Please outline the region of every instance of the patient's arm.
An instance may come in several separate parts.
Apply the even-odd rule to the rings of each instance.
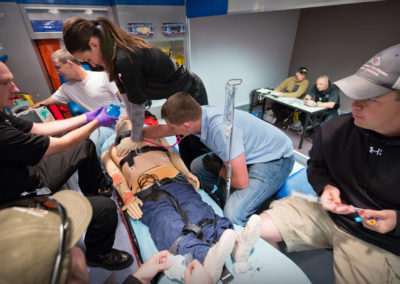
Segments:
[[[104,152],[101,158],[107,172],[111,176],[113,181],[113,185],[116,189],[123,200],[124,204],[123,210],[127,210],[129,215],[130,216],[135,219],[140,219],[142,216],[142,212],[140,208],[143,204],[141,200],[134,196],[129,187],[127,183],[125,178],[118,167],[112,159],[110,151],[115,150],[114,144],[110,149]]]
[[[169,157],[171,162],[176,169],[178,170],[183,174],[184,174],[188,182],[194,187],[196,191],[199,189],[199,182],[198,178],[189,171],[181,158],[173,149],[169,148],[167,148],[169,153]],[[164,138],[161,139],[161,144],[165,146],[169,146],[169,145]]]

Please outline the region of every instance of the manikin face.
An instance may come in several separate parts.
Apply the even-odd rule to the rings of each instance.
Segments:
[[[318,90],[319,91],[323,91],[327,89],[329,85],[329,81],[325,79],[318,79],[316,82],[316,87]]]
[[[103,61],[103,56],[100,48],[100,44],[99,39],[95,37],[91,37],[90,41],[89,42],[90,50],[82,51],[80,51],[73,53],[73,56],[79,60],[84,62],[88,62],[92,67],[95,67],[99,65],[105,67]]]
[[[396,93],[393,91],[374,98],[362,100],[354,100],[351,105],[355,125],[356,125],[362,128],[372,130],[386,136],[400,136],[400,100],[396,100]]]
[[[296,73],[295,75],[297,80],[301,82],[302,81],[306,78],[306,74],[297,72]]]
[[[1,109],[5,108],[9,108],[15,105],[14,98],[15,94],[20,91],[13,81],[13,75],[5,64],[0,62],[0,107]]]

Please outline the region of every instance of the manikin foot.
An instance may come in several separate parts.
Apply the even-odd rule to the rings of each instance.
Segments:
[[[260,236],[261,232],[261,217],[258,215],[252,215],[248,221],[244,229],[240,232],[236,234],[236,241],[235,246],[232,253],[234,260],[238,263],[242,262],[246,262],[249,255],[256,242]]]
[[[219,240],[208,252],[204,261],[204,266],[210,274],[213,283],[217,283],[221,276],[224,264],[226,260],[232,252],[233,248],[235,244],[235,233],[232,229],[227,229],[221,236]]]

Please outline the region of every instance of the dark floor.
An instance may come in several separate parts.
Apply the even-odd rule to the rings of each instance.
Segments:
[[[321,249],[316,249],[307,251],[297,252],[285,253],[287,257],[288,257],[300,267],[307,276],[312,284],[317,284],[322,283],[327,284],[334,283],[333,262],[333,255],[331,250]]]
[[[289,136],[293,143],[293,149],[297,151],[306,156],[309,156],[309,150],[311,149],[313,140],[315,136],[315,131],[312,131],[309,135],[304,138],[303,143],[301,149],[299,149],[299,144],[301,137],[301,132],[292,130],[293,129],[288,129],[281,124],[276,122],[274,125],[282,130],[285,134]]]
[[[301,133],[298,132],[283,126],[283,124],[277,122],[276,121],[274,125],[282,130],[289,136],[293,143],[294,150],[295,150],[308,157],[309,150],[311,149],[312,145],[313,138],[315,137],[315,131],[312,131],[309,136],[305,137],[304,141],[303,139],[303,144],[301,149],[299,149],[299,144],[301,136]],[[235,108],[245,111],[249,111],[249,105],[243,105]],[[269,109],[267,105],[266,110]]]

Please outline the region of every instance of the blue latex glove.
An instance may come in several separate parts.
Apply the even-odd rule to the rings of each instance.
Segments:
[[[114,125],[119,118],[117,117],[111,116],[107,114],[107,109],[104,107],[100,113],[100,114],[97,115],[95,119],[97,119],[99,126],[109,126]]]
[[[87,123],[91,122],[93,120],[101,113],[103,109],[106,109],[106,107],[104,106],[101,107],[95,110],[90,112],[86,112],[85,114],[87,119]]]

